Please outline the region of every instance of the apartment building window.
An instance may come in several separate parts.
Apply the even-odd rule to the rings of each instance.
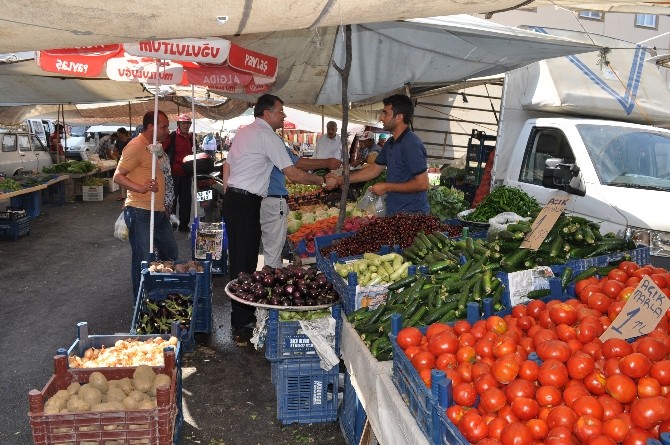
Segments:
[[[579,18],[583,19],[599,21],[603,21],[604,17],[604,14],[600,12],[590,11],[582,11],[578,13],[579,17]]]
[[[657,29],[658,25],[657,24],[657,15],[649,14],[635,14],[635,26],[638,27]]]

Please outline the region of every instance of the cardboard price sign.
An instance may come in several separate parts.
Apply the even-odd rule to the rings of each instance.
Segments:
[[[645,275],[633,292],[621,311],[605,332],[601,335],[600,340],[604,342],[608,339],[613,338],[617,338],[628,339],[647,334],[653,330],[658,324],[670,306],[670,300],[655,284],[649,277]]]
[[[535,251],[539,248],[549,232],[556,222],[569,202],[570,196],[558,198],[556,197],[550,199],[548,203],[543,208],[531,226],[531,230],[526,236],[520,246],[522,248],[527,248]]]

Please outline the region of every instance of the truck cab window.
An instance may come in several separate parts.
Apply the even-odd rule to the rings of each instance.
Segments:
[[[17,151],[17,144],[16,135],[6,134],[2,139],[2,152],[13,152]]]
[[[519,180],[526,183],[542,185],[542,179],[545,167],[546,159],[555,158],[563,159],[564,163],[574,163],[575,157],[570,147],[562,133],[555,131],[547,131],[539,130],[532,133],[534,136],[532,142],[528,144],[522,163]]]
[[[19,135],[18,139],[19,149],[22,152],[30,152],[31,150],[29,139],[28,135]]]

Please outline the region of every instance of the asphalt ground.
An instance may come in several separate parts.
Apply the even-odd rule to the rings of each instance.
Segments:
[[[0,300],[5,308],[0,314],[0,323],[3,327],[0,343],[0,407],[0,445],[21,445],[33,443],[28,413],[28,391],[43,388],[53,372],[53,357],[58,348],[69,347],[77,337],[77,322],[86,321],[91,335],[125,333],[130,331],[133,310],[129,243],[113,238],[113,225],[121,210],[116,191],[100,202],[74,202],[59,206],[42,206],[40,216],[31,219],[31,234],[16,241],[0,237]],[[277,420],[275,388],[270,379],[271,368],[262,351],[257,351],[251,346],[239,347],[232,341],[229,324],[230,302],[223,289],[229,277],[214,275],[212,300],[213,330],[212,335],[196,334],[196,351],[183,357],[183,402],[185,418],[181,444],[233,445],[346,444],[337,423],[283,425]],[[192,252],[187,234],[176,232],[181,259],[190,259]],[[9,204],[0,200],[0,209]]]

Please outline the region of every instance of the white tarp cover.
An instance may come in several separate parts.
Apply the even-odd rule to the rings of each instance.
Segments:
[[[607,118],[648,124],[661,125],[670,123],[670,113],[668,109],[670,94],[654,64],[644,61],[651,56],[648,48],[611,38],[595,35],[585,36],[575,32],[536,27],[537,32],[577,39],[591,39],[598,45],[609,49],[604,64],[598,51],[552,59],[530,65],[510,73],[508,79],[520,85],[516,91],[523,91],[524,95],[518,98],[522,109]]]
[[[489,13],[529,5],[523,0],[469,0],[465,1],[445,0],[415,0],[411,1],[387,0],[362,1],[358,0],[247,0],[194,0],[185,3],[179,0],[110,1],[106,0],[51,0],[47,1],[16,0],[2,3],[0,53],[130,42],[154,38],[168,39],[207,36],[228,36],[296,29],[317,29],[345,24],[372,22],[387,22],[415,17],[429,17],[468,13]],[[667,3],[595,0],[584,2],[569,0],[538,0],[529,6],[553,6],[610,12],[634,12],[654,14],[668,14]]]

